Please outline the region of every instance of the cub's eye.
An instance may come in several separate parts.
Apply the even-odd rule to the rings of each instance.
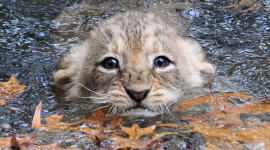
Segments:
[[[157,57],[154,62],[154,66],[156,67],[163,68],[168,66],[171,62],[168,58],[164,56],[159,56],[161,57]]]
[[[118,62],[115,58],[110,57],[105,59],[101,62],[101,64],[102,66],[107,69],[115,69],[119,67]]]

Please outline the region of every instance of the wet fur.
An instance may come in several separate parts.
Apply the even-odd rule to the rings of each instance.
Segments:
[[[138,104],[128,96],[126,89],[130,89],[136,91],[150,90],[145,99],[140,104],[140,111],[145,109],[159,113],[169,113],[168,105],[176,101],[182,95],[185,90],[202,85],[204,81],[202,73],[210,74],[214,74],[215,68],[213,65],[205,60],[205,55],[200,45],[195,40],[179,36],[175,30],[167,25],[157,17],[150,13],[129,12],[118,14],[103,22],[97,27],[92,30],[88,38],[82,44],[78,44],[72,47],[70,51],[64,56],[59,69],[54,72],[54,81],[59,88],[65,91],[67,96],[72,96],[91,97],[94,103],[102,104],[110,108],[110,113],[114,114],[126,112],[135,107]],[[118,61],[121,68],[110,70],[103,68],[100,64],[106,57],[115,57]],[[158,68],[154,67],[154,60],[159,56],[164,56],[170,59],[172,63],[167,68]]]

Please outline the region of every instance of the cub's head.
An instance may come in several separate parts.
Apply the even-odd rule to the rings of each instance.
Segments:
[[[127,13],[119,14],[103,22],[90,33],[89,38],[82,43],[71,48],[70,52],[65,55],[60,65],[60,69],[54,72],[54,78],[55,82],[61,89],[65,90],[68,96],[76,96],[89,97],[93,103],[96,103],[103,107],[108,107],[109,113],[126,115],[135,114],[143,114],[146,112],[161,113],[165,113],[169,112],[168,105],[176,101],[182,95],[184,90],[204,84],[202,73],[214,74],[215,68],[213,65],[205,61],[205,56],[199,44],[194,40],[178,36],[175,30],[167,25],[152,14],[148,13],[129,12]]]

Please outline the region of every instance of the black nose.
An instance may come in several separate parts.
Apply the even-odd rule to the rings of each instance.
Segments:
[[[126,89],[127,92],[130,97],[131,98],[136,101],[139,102],[140,102],[144,99],[145,99],[149,91],[150,90],[138,91],[140,92]]]

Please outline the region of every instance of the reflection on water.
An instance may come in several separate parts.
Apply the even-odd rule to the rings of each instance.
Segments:
[[[61,53],[67,50],[70,46],[83,40],[87,35],[90,29],[119,11],[136,10],[156,13],[169,24],[174,26],[182,35],[193,37],[201,43],[210,59],[218,66],[217,75],[213,84],[213,91],[221,92],[232,91],[242,91],[258,97],[266,96],[270,91],[270,29],[269,0],[256,1],[248,0],[243,0],[238,3],[231,1],[223,1],[211,0],[202,2],[198,1],[186,1],[182,0],[176,1],[140,1],[116,0],[96,1],[92,0],[84,1],[51,0],[47,1],[40,0],[16,1],[3,0],[0,4],[0,72],[0,81],[8,80],[11,73],[14,73],[17,78],[23,83],[29,86],[23,96],[9,103],[4,107],[0,106],[0,122],[10,123],[12,129],[8,132],[0,133],[0,136],[10,135],[14,133],[19,133],[32,132],[28,129],[31,121],[34,110],[39,101],[43,101],[43,109],[42,114],[49,115],[52,113],[69,114],[67,120],[71,121],[78,120],[91,114],[89,105],[74,103],[67,99],[58,98],[55,93],[56,89],[54,88],[51,73],[56,65]],[[15,111],[8,109],[12,107],[19,108],[20,112]],[[61,16],[58,16],[63,9]]]

